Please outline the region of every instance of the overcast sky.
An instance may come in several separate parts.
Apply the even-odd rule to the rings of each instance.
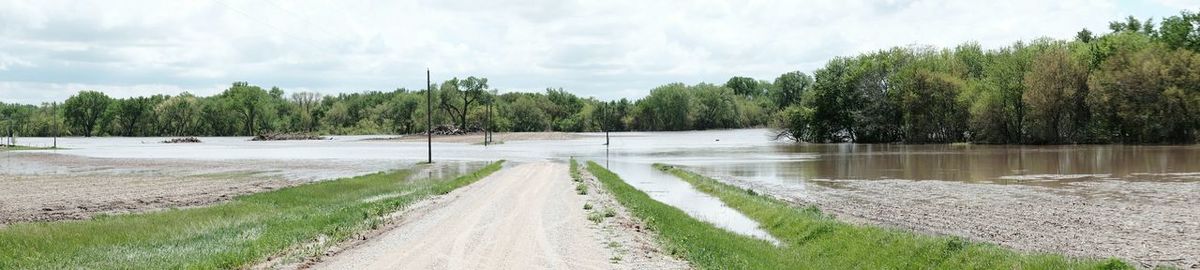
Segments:
[[[14,1],[0,0],[0,102],[37,103],[64,99],[80,90],[100,90],[117,97],[188,91],[202,96],[219,92],[236,80],[266,87],[277,86],[287,91],[350,92],[424,87],[424,68],[432,69],[434,81],[467,76],[488,77],[491,87],[505,91],[541,91],[547,87],[561,87],[577,94],[602,98],[640,97],[656,86],[672,82],[723,82],[735,74],[769,80],[787,71],[811,72],[832,57],[907,45],[949,46],[975,40],[989,49],[1039,37],[1070,38],[1084,26],[1098,33],[1107,32],[1106,22],[1131,15],[1141,18],[1171,16],[1184,9],[1197,10],[1200,0],[988,1],[939,0],[921,1],[669,1],[631,0],[574,1],[564,0],[482,1],[298,1],[272,0],[238,1]]]

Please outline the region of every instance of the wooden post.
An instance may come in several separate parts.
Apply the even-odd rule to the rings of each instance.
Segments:
[[[428,158],[427,162],[432,164],[432,104],[432,89],[429,69],[427,69],[427,138]]]

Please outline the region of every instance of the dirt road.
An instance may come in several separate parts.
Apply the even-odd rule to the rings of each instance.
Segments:
[[[565,164],[538,162],[507,168],[473,185],[459,189],[447,195],[448,199],[436,205],[406,214],[404,220],[394,229],[359,245],[328,258],[313,267],[320,269],[611,269],[609,260],[613,254],[591,230],[583,209],[584,197],[574,194]]]

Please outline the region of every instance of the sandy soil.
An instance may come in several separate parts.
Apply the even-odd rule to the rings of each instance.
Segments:
[[[378,171],[383,167],[399,167],[405,165],[330,162],[318,160],[285,162],[254,160],[225,160],[219,161],[152,159],[108,159],[59,154],[16,152],[0,153],[0,216],[0,226],[16,222],[85,219],[99,213],[117,213],[140,212],[175,207],[191,207],[224,201],[240,195],[270,190],[311,181],[342,177]]]
[[[568,140],[585,137],[574,133],[556,132],[497,132],[492,135],[494,141],[499,142],[533,140]],[[437,135],[433,136],[433,142],[460,143],[482,143],[483,139],[483,133],[474,133],[465,135]],[[394,140],[407,142],[418,141],[425,141],[428,139],[423,135],[408,135],[393,139]]]
[[[804,186],[771,184],[745,181],[728,176],[717,176],[727,182],[757,190],[802,205],[815,205],[824,211],[851,222],[895,227],[927,233],[953,235],[994,243],[1021,250],[1051,252],[1080,257],[1118,257],[1134,263],[1142,268],[1164,265],[1188,269],[1200,269],[1200,193],[1200,182],[1192,181],[1167,182],[1144,182],[1109,179],[1088,181],[1060,182],[1052,180],[1025,179],[1023,183],[968,183],[944,181],[878,180],[815,180]]]
[[[333,256],[314,266],[320,269],[604,269],[613,267],[609,261],[613,254],[590,232],[583,208],[584,198],[574,194],[565,164],[538,162],[507,168],[472,185],[452,192],[438,205],[407,213],[405,221],[392,230]]]

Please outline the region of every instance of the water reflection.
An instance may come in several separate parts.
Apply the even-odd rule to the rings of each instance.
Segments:
[[[596,162],[603,164],[610,170],[619,175],[625,182],[646,193],[654,199],[680,209],[692,216],[725,229],[766,240],[778,244],[777,240],[758,227],[758,223],[739,212],[726,206],[718,199],[710,196],[697,190],[689,184],[671,175],[658,170],[647,164],[643,164],[624,162],[615,162],[604,159]]]
[[[753,180],[794,183],[810,179],[897,179],[1008,183],[1030,180],[1082,180],[1102,178],[1113,178],[1131,181],[1177,181],[1185,178],[1180,176],[1200,171],[1200,146],[1142,146],[1120,145],[1044,146],[942,145],[900,145],[808,144],[804,145],[780,145],[758,150],[768,152],[812,154],[810,158],[772,162],[683,162],[703,170]],[[694,156],[703,153],[679,153]]]

